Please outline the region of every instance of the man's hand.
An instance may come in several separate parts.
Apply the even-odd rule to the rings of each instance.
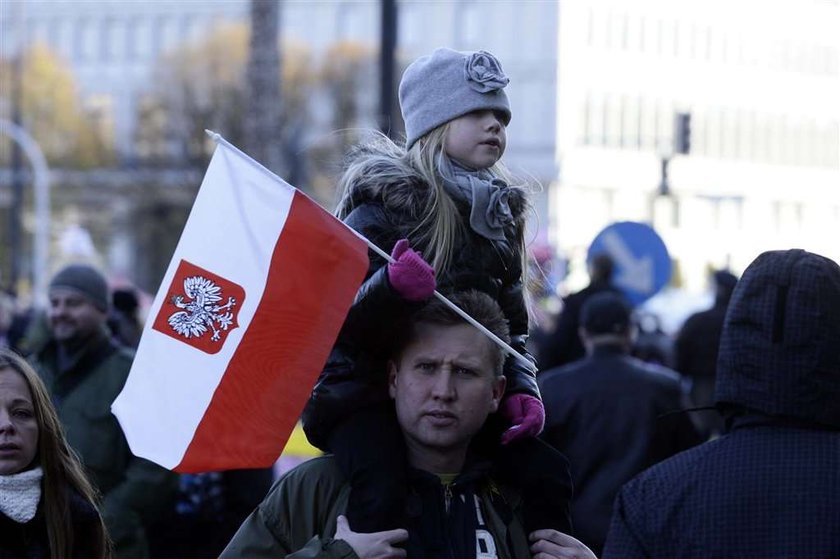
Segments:
[[[581,542],[572,537],[555,530],[547,529],[543,529],[530,533],[529,538],[533,543],[530,548],[533,555],[533,559],[597,559],[593,552]]]
[[[337,517],[337,526],[334,538],[343,540],[352,547],[360,559],[385,559],[406,557],[406,551],[393,545],[408,540],[408,532],[404,529],[398,529],[386,531],[369,533],[357,533],[352,531],[345,516],[341,515]]]

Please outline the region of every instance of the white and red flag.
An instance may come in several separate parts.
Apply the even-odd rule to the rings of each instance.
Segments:
[[[180,473],[270,466],[278,458],[300,414],[369,266],[366,242],[307,197],[217,136],[218,144],[173,257],[154,302],[127,383],[112,407],[134,453]]]

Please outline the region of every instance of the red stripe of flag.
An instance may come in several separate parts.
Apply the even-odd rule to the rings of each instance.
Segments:
[[[251,323],[236,349],[184,456],[175,470],[183,472],[270,466],[280,454],[321,371],[368,267],[367,246],[360,239],[306,196],[295,192],[287,220],[273,251],[265,290]]]

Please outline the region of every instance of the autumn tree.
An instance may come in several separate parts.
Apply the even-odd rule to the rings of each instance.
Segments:
[[[140,102],[136,138],[138,154],[147,156],[147,161],[160,163],[178,161],[196,165],[205,165],[214,146],[203,130],[214,130],[236,145],[245,146],[246,83],[249,31],[246,24],[221,24],[200,41],[187,44],[168,54],[157,68],[153,90]],[[280,84],[280,128],[294,118],[307,114],[308,90],[312,81],[311,58],[308,50],[293,44],[283,44]]]
[[[108,165],[114,161],[114,150],[106,131],[97,126],[96,114],[84,108],[75,79],[67,64],[46,46],[40,43],[32,46],[24,54],[21,82],[21,108],[22,124],[38,143],[50,165],[75,168],[88,168]],[[11,98],[13,73],[10,60],[0,60],[0,117],[9,119],[11,112]],[[10,150],[6,140],[0,142],[0,161],[8,166]]]

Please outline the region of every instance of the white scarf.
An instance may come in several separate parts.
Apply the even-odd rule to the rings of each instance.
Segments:
[[[41,495],[41,480],[44,474],[40,466],[34,469],[11,475],[0,475],[0,512],[18,523],[27,523],[35,516]]]

